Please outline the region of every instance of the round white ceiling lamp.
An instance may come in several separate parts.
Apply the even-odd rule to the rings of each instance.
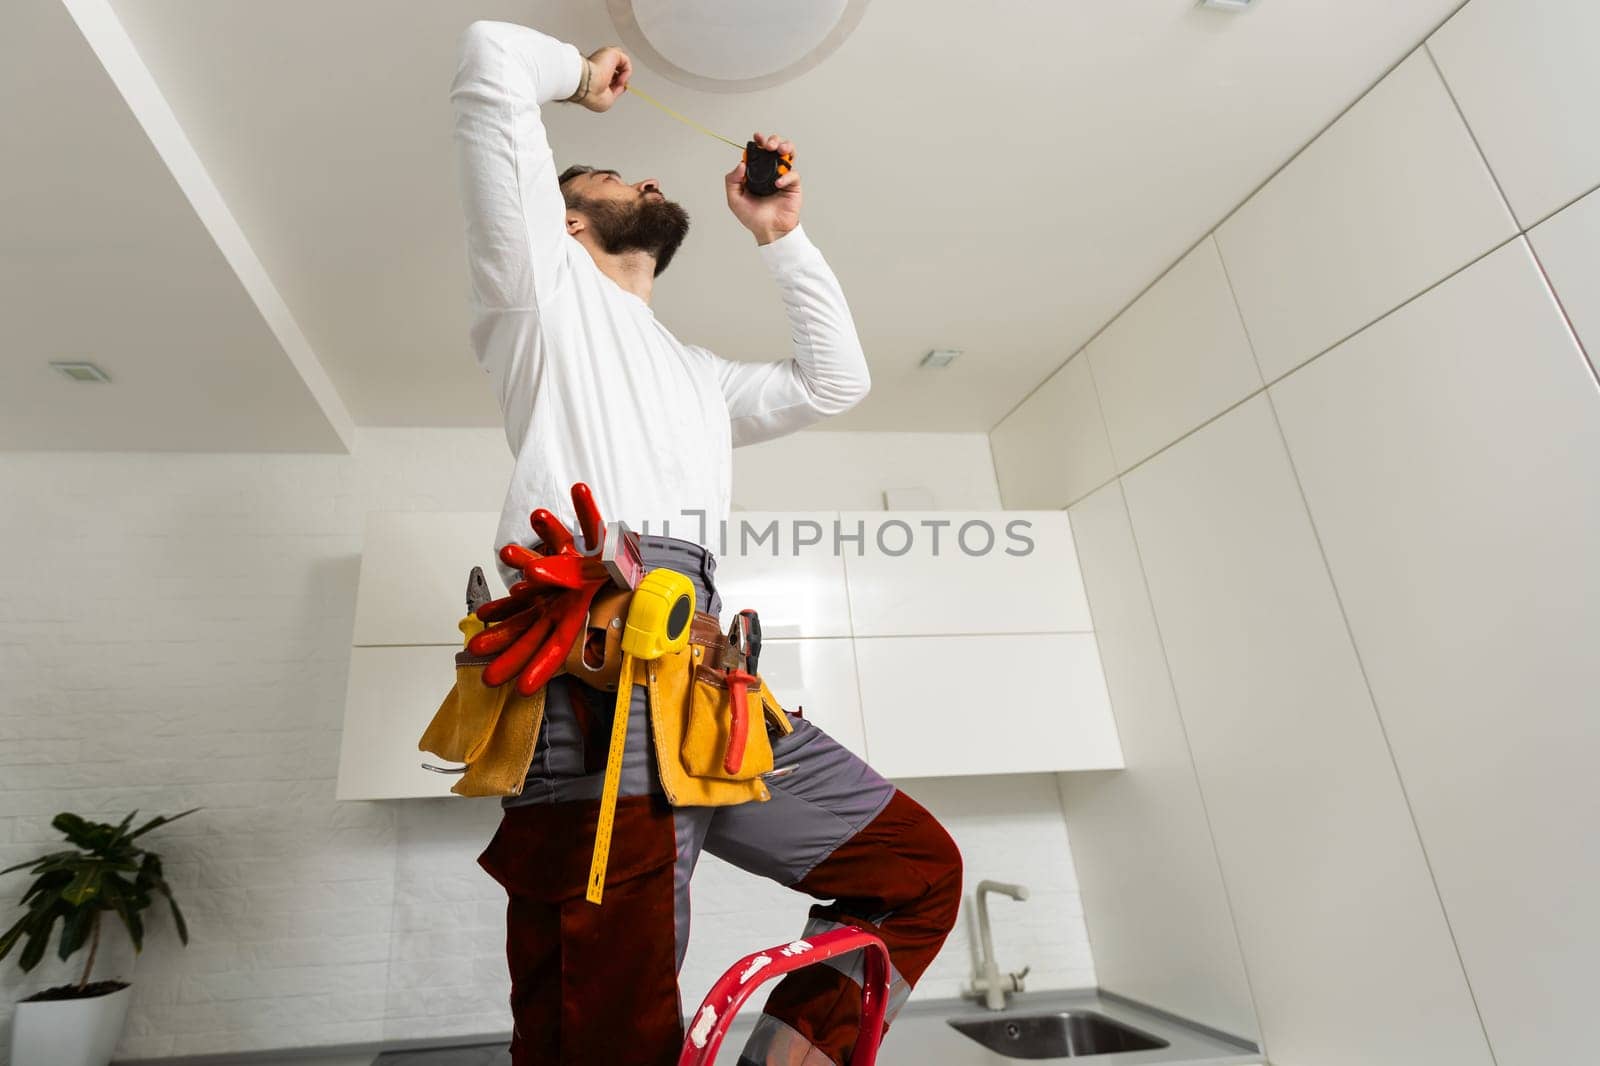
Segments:
[[[737,92],[766,88],[789,80],[812,68],[837,49],[859,23],[869,0],[607,0],[607,8],[625,46],[636,59],[675,82],[704,91]]]

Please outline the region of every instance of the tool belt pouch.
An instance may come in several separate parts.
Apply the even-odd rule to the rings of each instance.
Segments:
[[[733,781],[747,781],[773,770],[773,755],[767,728],[766,702],[770,695],[760,680],[745,686],[743,707],[737,707],[725,671],[712,666],[703,653],[694,665],[681,757],[686,772],[693,776]]]
[[[515,795],[521,792],[544,713],[545,691],[541,688],[530,696],[521,696],[511,683],[492,688],[483,683],[482,674],[490,659],[474,657],[463,651],[456,655],[456,680],[420,739],[418,750],[432,753],[445,760],[468,764],[451,789],[452,793],[472,797]]]

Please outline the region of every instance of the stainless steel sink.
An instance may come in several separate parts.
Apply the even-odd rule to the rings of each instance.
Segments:
[[[1097,1012],[1072,1010],[1045,1014],[1011,1015],[992,1018],[950,1019],[948,1024],[977,1043],[1003,1056],[1020,1059],[1043,1059],[1149,1050],[1167,1047],[1169,1042],[1111,1020]]]

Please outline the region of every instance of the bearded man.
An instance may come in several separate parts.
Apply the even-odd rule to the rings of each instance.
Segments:
[[[625,93],[634,68],[615,46],[584,57],[574,48],[526,27],[478,21],[465,32],[452,95],[472,290],[471,344],[500,401],[515,468],[495,543],[527,543],[530,510],[546,506],[576,529],[567,493],[574,482],[587,482],[607,511],[645,529],[697,511],[713,524],[729,514],[733,447],[778,437],[854,406],[869,390],[868,368],[839,282],[800,226],[801,176],[792,168],[764,198],[748,192],[742,163],[725,175],[726,200],[778,288],[791,326],[792,356],[771,362],[732,361],[676,338],[650,310],[654,286],[689,231],[688,215],[651,179],[628,183],[614,170],[575,166],[558,173],[541,116],[542,106],[564,100],[603,114]],[[523,790],[502,800],[502,822],[478,862],[506,888],[514,1065],[652,1066],[676,1063],[684,1032],[676,979],[688,941],[688,882],[701,851],[830,903],[812,907],[807,934],[851,924],[877,932],[892,952],[891,1012],[900,1006],[953,927],[961,893],[961,857],[947,834],[928,812],[815,726],[790,714],[789,732],[775,731],[769,800],[724,807],[671,806],[659,782],[644,684],[635,686],[603,907],[583,898],[613,714],[611,699],[558,674],[546,687],[544,716]],[[810,1066],[848,1061],[859,1024],[861,966],[846,959],[796,972],[777,985],[739,1061],[748,1064]],[[719,611],[712,553],[690,540],[641,537],[646,567],[665,566],[691,577],[702,610]],[[779,136],[755,134],[759,146],[793,156],[795,146]],[[502,562],[508,587],[520,575]]]

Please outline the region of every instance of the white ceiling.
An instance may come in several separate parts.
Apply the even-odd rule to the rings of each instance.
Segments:
[[[1457,0],[1263,0],[1242,16],[1197,9],[1191,0],[1012,0],[979,5],[951,0],[871,0],[856,33],[819,66],[778,87],[746,94],[700,93],[639,69],[638,84],[735,139],[772,127],[796,140],[807,189],[806,225],[842,278],[873,366],[874,394],[833,428],[987,430],[1169,264],[1461,3]],[[498,425],[498,411],[466,348],[465,286],[447,96],[458,31],[476,16],[521,20],[590,49],[616,38],[602,0],[457,3],[416,0],[110,0],[113,8],[253,250],[358,424]],[[654,175],[696,218],[693,234],[657,290],[657,315],[682,337],[736,358],[783,358],[788,334],[780,307],[747,237],[727,213],[719,184],[732,152],[627,99],[607,116],[555,106],[548,121],[559,161],[613,165],[631,179]],[[187,347],[167,336],[158,345],[197,368],[220,358],[249,362],[243,344],[220,355],[214,338]],[[918,370],[918,359],[931,347],[961,347],[968,353],[945,371]],[[150,215],[143,191],[118,183],[124,213]],[[148,283],[174,285],[161,258],[150,261]],[[30,205],[5,197],[4,233]],[[65,161],[89,171],[102,165],[82,153]]]
[[[232,264],[169,166],[182,159],[163,160],[60,0],[7,0],[0,24],[0,237],[0,448],[29,450],[66,448],[243,451],[324,451],[341,449],[346,417],[321,403],[277,330],[285,316],[264,313],[248,283]],[[51,360],[93,360],[111,375],[112,384],[74,384],[48,367]]]

